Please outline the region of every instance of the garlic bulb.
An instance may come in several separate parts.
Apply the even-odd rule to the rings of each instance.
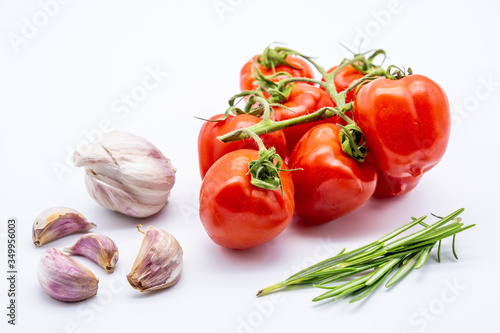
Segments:
[[[40,258],[37,275],[39,282],[42,287],[49,295],[55,299],[66,302],[74,302],[83,300],[92,296],[96,295],[98,287],[98,280],[93,273],[80,263],[54,248],[50,248]]]
[[[95,233],[89,233],[81,236],[73,246],[64,248],[63,251],[69,254],[82,256],[87,258],[104,268],[107,273],[112,273],[117,263],[119,256],[118,250],[116,244],[108,237],[104,235]]]
[[[76,151],[74,157],[75,166],[82,166],[86,168],[86,187],[92,198],[105,208],[135,217],[147,217],[156,213],[164,207],[167,202],[171,190],[175,182],[175,171],[169,159],[164,156],[155,146],[143,138],[121,131],[114,131],[103,135],[101,139],[93,144],[88,151]]]
[[[138,230],[145,235],[143,239],[139,253],[127,278],[132,287],[141,291],[148,291],[166,288],[173,285],[179,280],[182,268],[182,261],[183,251],[177,240],[170,234],[166,231],[149,226],[146,232],[140,230],[141,225],[138,225]]]
[[[34,244],[39,247],[44,244],[64,236],[74,233],[81,232],[85,232],[95,228],[95,224],[90,222],[78,212],[72,209],[64,207],[53,207],[44,211],[35,219],[32,230],[32,236]]]

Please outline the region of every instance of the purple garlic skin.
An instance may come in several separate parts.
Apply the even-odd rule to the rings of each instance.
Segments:
[[[39,247],[44,244],[67,235],[79,232],[86,232],[97,227],[95,224],[90,222],[78,212],[72,209],[64,207],[53,207],[44,211],[35,219],[32,230],[32,238],[35,245]]]
[[[166,231],[149,226],[146,232],[139,230],[140,225],[138,225],[138,230],[145,235],[144,236],[139,253],[127,278],[132,287],[141,291],[149,291],[161,289],[169,287],[173,285],[179,280],[182,268],[182,260],[183,252],[181,247],[177,240],[170,234]]]
[[[171,161],[162,154],[160,150],[148,141],[140,137],[121,131],[114,131],[105,134],[90,147],[89,151],[76,151],[74,155],[75,166],[85,167],[85,182],[87,190],[92,198],[103,207],[129,216],[142,218],[150,216],[161,210],[167,203],[171,190],[174,185],[176,169],[172,166]]]
[[[104,268],[107,273],[112,273],[119,259],[119,253],[116,244],[108,237],[104,235],[95,233],[89,233],[81,236],[73,246],[64,248],[63,251],[69,254],[82,256],[87,258]]]
[[[75,260],[54,248],[50,248],[41,256],[38,268],[37,276],[40,284],[47,294],[57,300],[65,302],[75,302],[83,300],[96,295],[98,287],[98,280],[92,272],[84,266]]]

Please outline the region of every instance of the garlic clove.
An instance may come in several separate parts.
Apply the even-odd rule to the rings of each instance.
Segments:
[[[81,301],[90,297],[96,295],[98,287],[98,278],[87,268],[75,260],[64,254],[60,251],[54,248],[50,248],[41,256],[37,274],[38,280],[43,289],[52,297],[60,301],[69,302]]]
[[[140,137],[121,131],[113,131],[103,135],[101,139],[93,144],[87,152],[76,151],[74,155],[74,162],[76,166],[86,167],[85,181],[88,192],[94,200],[104,207],[134,217],[148,217],[160,211],[166,204],[175,181],[175,175],[176,169],[172,166],[171,161],[167,158],[150,142]]]
[[[72,255],[79,255],[87,258],[104,268],[107,273],[111,273],[113,272],[119,258],[118,250],[116,244],[108,237],[104,235],[95,233],[89,233],[80,237],[75,244],[70,247],[63,248],[63,251]]]
[[[90,230],[96,228],[96,224],[90,222],[78,212],[72,209],[64,207],[53,207],[44,211],[35,219],[32,230],[32,238],[35,245],[39,247],[44,244],[70,234],[80,232],[85,232]]]
[[[151,226],[144,232],[139,229],[142,225],[137,225],[138,230],[145,235],[143,239],[139,253],[127,278],[132,287],[141,291],[149,291],[161,289],[169,287],[173,285],[179,280],[182,268],[183,257],[183,251],[180,245],[174,236],[163,230]]]

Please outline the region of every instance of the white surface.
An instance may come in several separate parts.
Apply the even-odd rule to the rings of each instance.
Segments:
[[[2,241],[0,248],[0,330],[50,332],[144,331],[161,330],[176,332],[296,332],[301,330],[414,332],[477,331],[491,332],[499,328],[496,248],[500,227],[495,210],[499,203],[497,130],[500,119],[500,73],[497,62],[500,49],[498,41],[500,3],[496,1],[342,1],[266,1],[222,0],[190,1],[71,1],[49,9],[51,16],[43,15],[42,1],[0,1],[0,125],[0,212]],[[207,236],[197,216],[197,199],[200,183],[197,162],[197,135],[201,123],[192,116],[207,117],[225,110],[228,98],[239,91],[239,71],[244,62],[276,40],[314,57],[327,68],[338,63],[345,55],[340,42],[355,48],[364,34],[363,49],[384,48],[390,57],[386,64],[408,66],[440,83],[447,93],[452,107],[454,125],[448,150],[442,162],[426,175],[415,191],[394,200],[372,200],[356,212],[336,222],[310,229],[292,225],[273,241],[251,251],[229,251],[215,245]],[[353,305],[344,300],[317,305],[309,301],[321,291],[311,288],[255,299],[255,293],[305,265],[318,261],[345,247],[353,249],[407,222],[410,216],[447,213],[465,206],[464,221],[479,226],[457,237],[458,262],[452,258],[450,241],[443,243],[443,261],[438,265],[433,256],[422,270],[415,271],[390,290],[380,289],[366,301]],[[158,215],[142,221],[101,209],[85,192],[82,169],[67,168],[67,154],[99,131],[111,127],[135,133],[155,143],[179,170],[169,205]],[[79,235],[69,236],[37,249],[31,242],[31,223],[39,213],[50,206],[67,206],[79,210],[117,243],[121,257],[115,274],[107,275],[91,262],[80,259],[100,277],[99,296],[76,304],[59,303],[44,293],[36,280],[36,265],[44,249],[72,245]],[[143,238],[134,227],[139,223],[161,227],[175,235],[184,248],[184,272],[178,284],[166,291],[144,294],[132,289],[125,280]],[[11,215],[18,218],[18,325],[14,328],[6,324],[6,221]],[[143,99],[128,109],[121,98],[146,91]],[[13,34],[22,35],[24,28],[25,38],[16,50],[11,41]],[[156,81],[147,77],[154,71],[161,72]],[[54,165],[64,166],[62,175],[54,172]],[[26,20],[41,26],[30,31]]]

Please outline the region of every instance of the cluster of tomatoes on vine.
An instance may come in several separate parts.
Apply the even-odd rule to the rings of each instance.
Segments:
[[[227,248],[242,249],[254,247],[271,240],[283,231],[294,215],[307,223],[316,224],[330,222],[347,214],[363,205],[372,195],[390,197],[401,195],[413,189],[419,182],[424,174],[438,163],[446,150],[450,129],[450,113],[446,94],[440,86],[427,77],[391,66],[385,69],[373,63],[376,56],[386,56],[383,50],[354,56],[327,70],[308,57],[289,49],[280,47],[268,48],[261,54],[255,56],[242,67],[240,77],[241,92],[230,99],[228,111],[213,116],[203,124],[199,134],[198,147],[200,172],[203,181],[200,193],[200,219],[208,234],[215,243]],[[321,80],[315,79],[311,65],[322,75]]]

